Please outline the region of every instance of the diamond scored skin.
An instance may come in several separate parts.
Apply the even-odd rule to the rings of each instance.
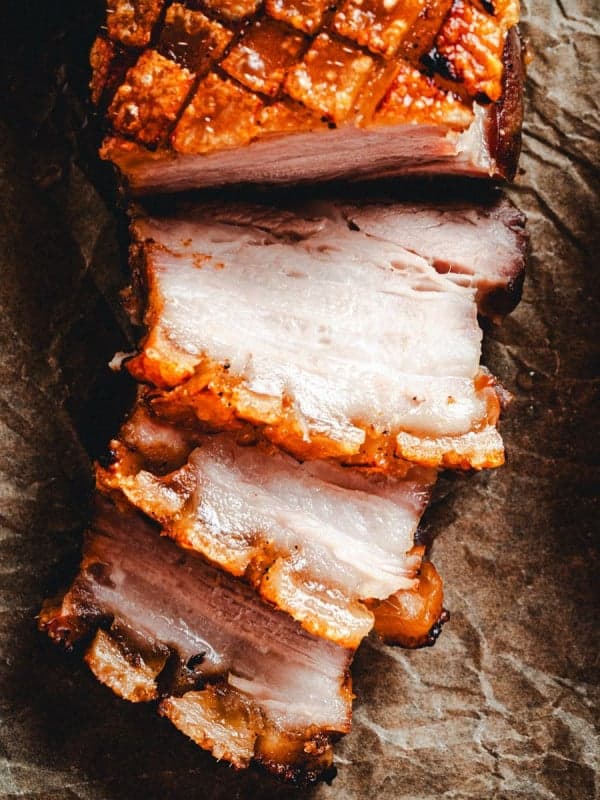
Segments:
[[[253,0],[210,1],[201,10],[176,2],[155,14],[146,2],[132,16],[148,45],[218,93],[217,106],[229,95],[227,116],[236,130],[229,137],[195,92],[174,94],[167,71],[147,98],[141,68],[157,69],[150,61],[141,61],[133,78],[116,87],[126,55],[99,44],[94,47],[92,88],[95,99],[116,91],[121,107],[112,111],[113,133],[106,138],[101,153],[120,167],[134,192],[168,191],[236,182],[285,183],[332,178],[432,173],[511,176],[516,168],[521,113],[519,81],[511,82],[511,123],[500,128],[493,121],[502,114],[505,77],[506,51],[508,31],[518,20],[518,4],[511,0],[493,5],[457,0],[347,0],[333,6],[319,0],[266,0],[263,6]],[[113,40],[126,47],[132,32],[124,25],[111,27]],[[271,103],[288,110],[291,103],[303,106],[308,113],[282,114],[265,110]],[[249,95],[219,87],[226,75]],[[170,96],[169,108],[162,110],[164,92]],[[178,118],[186,117],[181,129],[174,130]],[[213,137],[215,123],[222,131]],[[249,145],[253,155],[244,156]]]

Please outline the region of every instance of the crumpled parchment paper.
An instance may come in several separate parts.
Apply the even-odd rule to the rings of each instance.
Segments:
[[[522,172],[510,194],[528,215],[532,251],[522,304],[502,326],[487,331],[484,360],[516,397],[502,425],[508,452],[506,468],[456,482],[452,492],[428,512],[428,524],[437,535],[433,557],[444,578],[452,617],[435,649],[409,652],[366,641],[354,664],[356,700],[353,731],[337,748],[338,779],[302,792],[254,773],[238,774],[193,746],[148,707],[126,704],[95,682],[82,662],[54,648],[36,631],[34,618],[42,598],[69,579],[75,568],[91,478],[89,456],[101,452],[127,404],[127,387],[104,366],[115,350],[130,346],[116,295],[123,282],[123,232],[108,179],[86,174],[96,144],[84,110],[87,53],[103,4],[78,0],[9,0],[1,31],[0,185],[0,799],[193,800],[308,797],[323,800],[429,800],[433,798],[583,800],[598,796],[598,642],[597,468],[598,264],[598,30],[593,25],[596,0],[526,2],[523,27],[536,59],[530,67]]]

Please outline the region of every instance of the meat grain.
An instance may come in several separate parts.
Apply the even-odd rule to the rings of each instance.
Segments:
[[[272,771],[298,783],[315,780],[332,767],[332,741],[350,729],[352,688],[348,670],[352,651],[306,633],[291,617],[264,604],[252,589],[158,535],[157,529],[132,508],[118,507],[98,496],[95,516],[86,540],[80,572],[66,595],[45,605],[38,623],[54,640],[68,646],[91,641],[84,657],[97,678],[121,697],[134,702],[159,701],[159,711],[199,745],[241,769],[256,761]]]

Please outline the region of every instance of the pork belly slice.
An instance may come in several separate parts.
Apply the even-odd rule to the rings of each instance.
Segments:
[[[158,535],[154,526],[131,508],[119,508],[99,496],[95,516],[87,537],[79,575],[62,600],[47,602],[38,622],[51,638],[70,647],[78,640],[92,641],[84,657],[97,678],[118,695],[133,702],[159,699],[159,711],[197,743],[240,769],[255,761],[293,781],[313,780],[332,767],[332,742],[350,729],[352,692],[348,669],[352,652],[306,633],[294,620],[262,602],[252,589]]]
[[[493,193],[479,198],[477,204],[454,200],[434,204],[386,202],[344,206],[342,212],[346,220],[370,236],[394,242],[424,258],[435,269],[461,286],[475,286],[479,313],[497,320],[512,311],[520,300],[525,270],[527,243],[524,215],[502,194]]]
[[[203,12],[194,4],[172,3],[161,13],[161,3],[133,0],[125,4],[110,0],[108,35],[102,34],[92,50],[92,95],[107,111],[109,130],[100,154],[117,165],[133,192],[141,194],[247,182],[269,184],[429,173],[460,174],[513,178],[519,152],[523,74],[521,48],[516,27],[520,11],[517,0],[494,5],[448,0],[413,0],[391,4],[385,0],[340,0],[332,4],[314,0],[210,0]]]
[[[301,463],[264,442],[249,445],[247,433],[239,436],[230,433],[195,435],[158,422],[139,404],[122,430],[120,440],[111,442],[113,464],[96,472],[100,490],[121,492],[134,505],[161,524],[161,530],[180,545],[196,551],[233,575],[245,577],[265,599],[292,615],[309,632],[355,649],[373,626],[373,601],[382,601],[399,590],[416,589],[424,547],[414,546],[414,535],[436,477],[435,471],[415,467],[403,481],[319,461]],[[173,462],[183,460],[182,465],[172,469]]]
[[[484,468],[503,463],[503,444],[495,427],[501,405],[492,379],[479,366],[481,333],[477,320],[476,288],[437,272],[426,259],[392,240],[366,233],[348,217],[350,211],[333,202],[291,210],[239,204],[197,206],[168,217],[137,216],[132,223],[134,267],[147,288],[146,333],[139,354],[126,363],[134,378],[158,387],[150,403],[157,414],[174,422],[198,419],[219,429],[234,428],[247,421],[259,427],[267,438],[300,458],[333,458],[386,471],[407,471],[409,461],[429,467]],[[380,208],[384,227],[393,222],[394,207]]]

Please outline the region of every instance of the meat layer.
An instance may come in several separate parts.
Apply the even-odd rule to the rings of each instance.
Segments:
[[[97,498],[97,512],[87,537],[80,571],[72,587],[60,601],[47,603],[40,617],[40,626],[55,640],[68,646],[94,637],[85,657],[96,677],[123,698],[136,702],[160,699],[159,710],[199,745],[240,768],[255,760],[279,774],[297,782],[314,779],[332,766],[332,741],[349,730],[351,716],[350,651],[308,634],[288,616],[265,605],[251,589],[159,536],[155,528],[130,508],[117,508],[104,498]]]
[[[145,320],[148,331],[139,353],[126,364],[133,376],[158,388],[151,401],[154,411],[169,420],[188,423],[195,418],[216,428],[236,428],[243,421],[259,426],[266,437],[301,458],[334,458],[387,471],[406,472],[410,461],[429,467],[483,468],[503,463],[503,445],[495,427],[501,405],[492,379],[479,368],[481,332],[477,322],[476,286],[487,283],[485,259],[464,255],[473,278],[439,273],[429,262],[446,269],[435,257],[437,229],[430,238],[429,260],[407,248],[415,238],[394,205],[355,208],[327,202],[288,210],[241,204],[198,206],[168,217],[136,216],[132,225],[135,265],[148,297]],[[456,240],[457,230],[450,226],[449,237]]]
[[[157,422],[140,403],[122,430],[120,440],[110,443],[114,463],[97,471],[99,489],[122,492],[130,502],[161,524],[161,530],[182,546],[199,552],[216,565],[237,576],[244,576],[263,597],[293,616],[308,631],[354,649],[373,626],[374,601],[384,600],[399,590],[417,589],[423,549],[414,545],[414,535],[436,476],[435,471],[416,468],[400,480],[320,461],[300,463],[270,445],[250,439],[247,433],[198,435]]]
[[[145,193],[242,182],[287,183],[324,179],[436,172],[512,177],[516,168],[521,119],[522,71],[516,27],[519,15],[518,0],[492,4],[457,0],[417,0],[392,4],[383,0],[340,0],[332,4],[316,0],[207,0],[203,3],[150,3],[146,0],[110,3],[107,31],[99,36],[92,50],[93,98],[107,108],[109,130],[101,155],[117,164],[134,192]],[[502,127],[494,124],[500,113],[509,118]]]

